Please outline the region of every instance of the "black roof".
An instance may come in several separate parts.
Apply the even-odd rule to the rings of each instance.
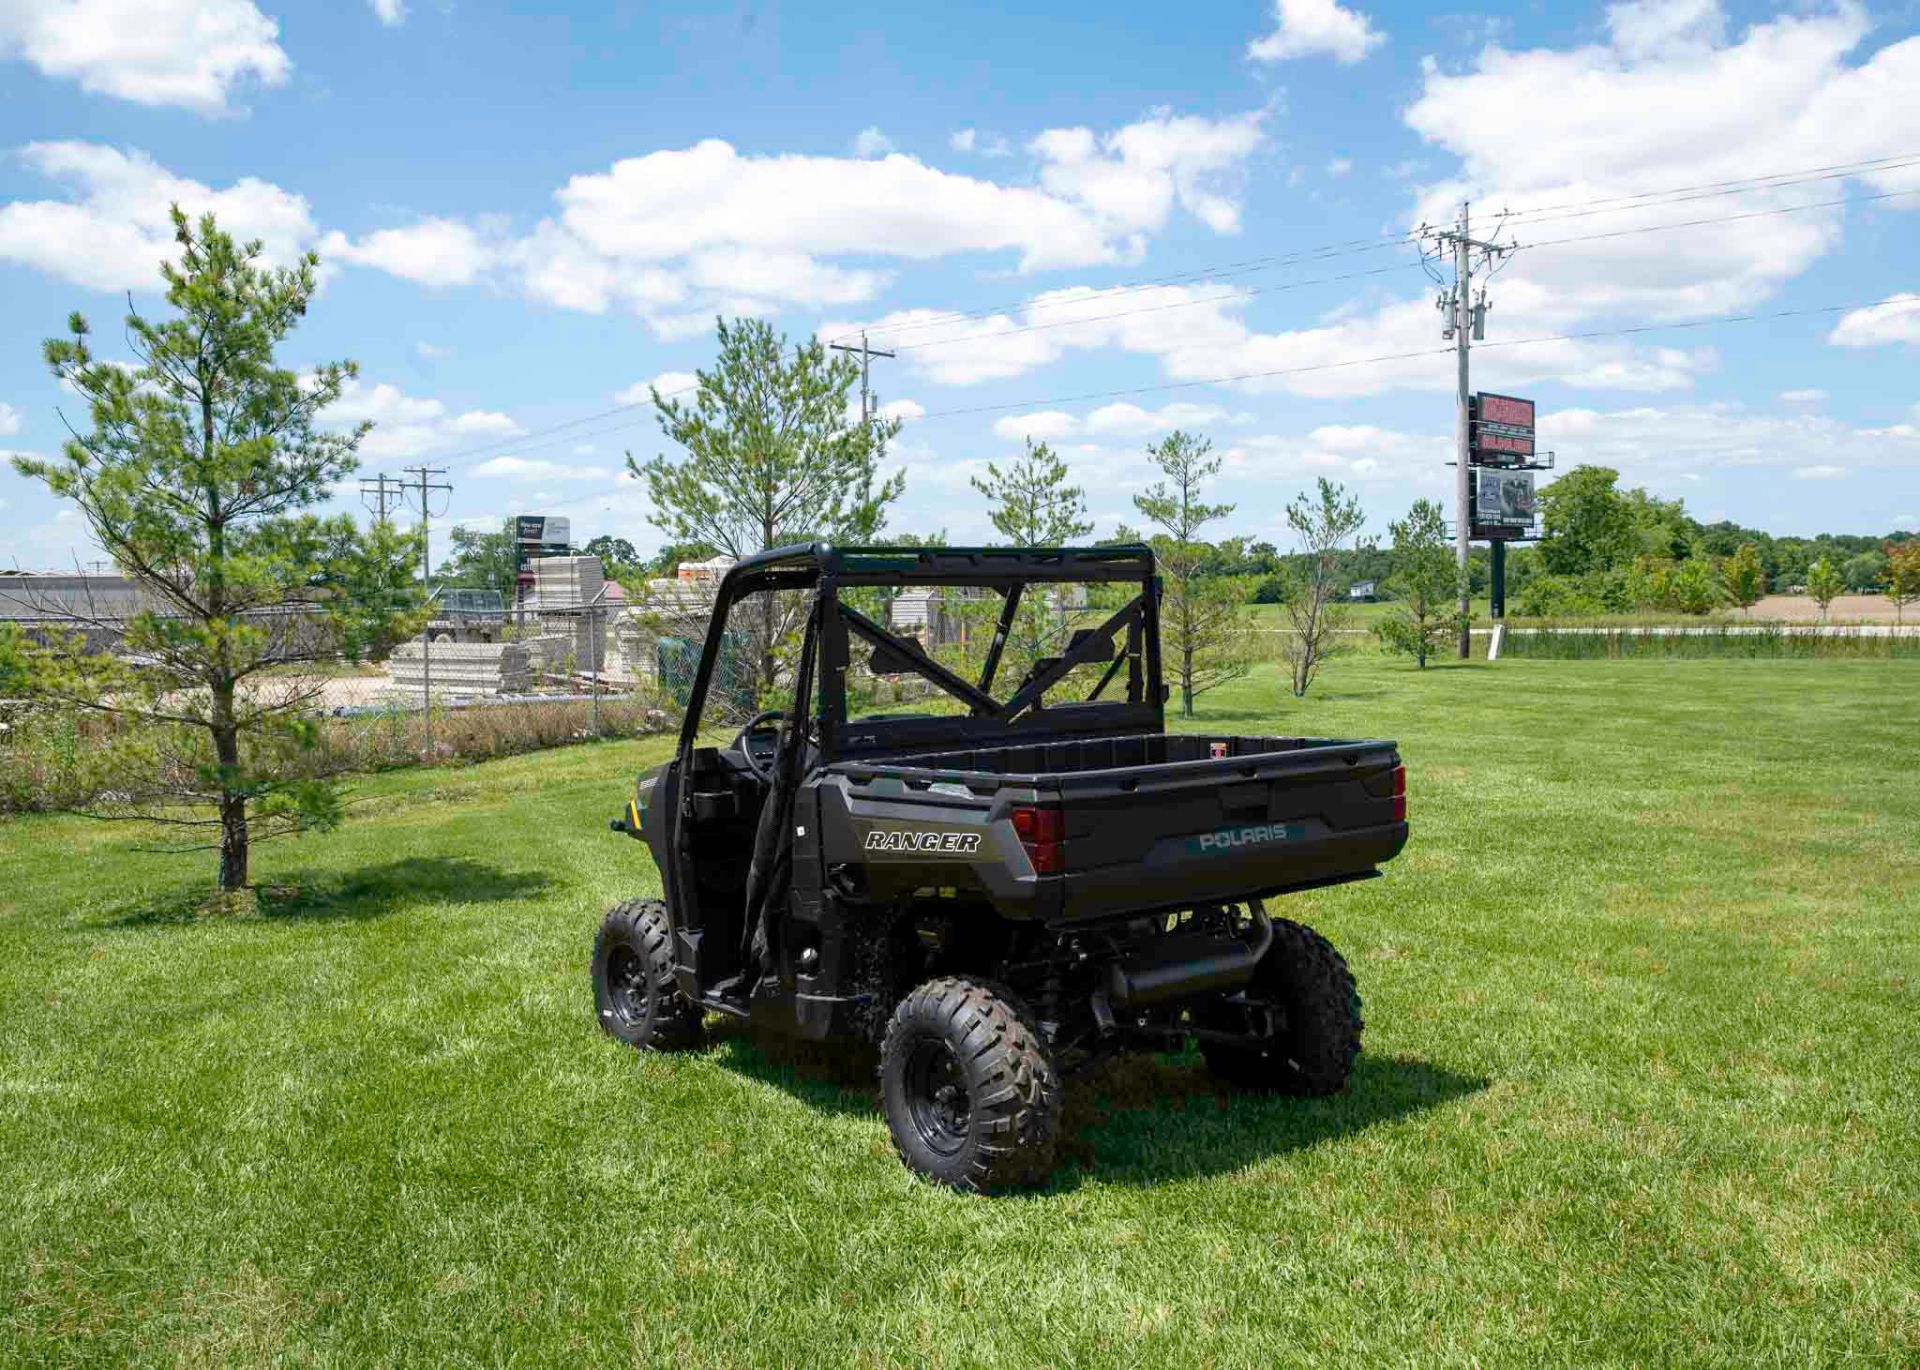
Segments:
[[[1038,580],[1077,581],[1140,581],[1154,573],[1153,551],[1142,543],[1091,547],[943,547],[840,545],[817,541],[770,549],[739,560],[727,573],[728,581],[762,572],[799,572],[807,581],[829,573],[842,584],[891,584],[914,583],[986,584]]]

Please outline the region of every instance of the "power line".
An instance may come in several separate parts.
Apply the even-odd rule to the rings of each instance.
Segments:
[[[963,407],[926,412],[912,422],[1010,410],[1068,404],[1311,373],[1451,354],[1456,349],[1450,345],[1297,366],[1069,395]],[[1920,309],[1920,300],[1905,302],[1896,296],[1871,301],[1759,313],[1732,314],[1694,320],[1572,332],[1481,343],[1489,348],[1638,334],[1755,321],[1838,313],[1893,304]]]
[[[1359,252],[1411,245],[1419,241],[1418,231],[1389,238],[1354,239],[1296,252],[1249,259],[1101,289],[1096,295],[1069,300],[1019,300],[972,311],[947,313],[884,330],[886,337],[1011,310],[1054,310],[1185,282],[1214,279]],[[1521,211],[1506,216],[1506,222],[1525,221],[1529,215],[1577,217],[1572,211],[1631,200],[1644,202],[1627,208],[1649,208],[1661,197],[1697,191],[1734,194],[1795,184],[1797,179],[1820,180],[1920,164],[1920,154],[1900,155],[1729,181],[1707,183]],[[896,344],[897,351],[920,350],[1149,313],[1386,274],[1406,268],[1399,265],[1238,291],[1107,314]],[[1882,200],[1920,194],[1918,188],[1847,197],[1741,213],[1577,235],[1523,244],[1530,250]],[[655,408],[651,396],[529,432],[514,444],[486,443],[444,454],[442,459],[452,461],[485,454],[544,450],[556,444],[545,440],[606,420]],[[698,386],[686,386],[660,395],[663,400],[693,394]],[[593,436],[634,426],[629,423],[595,431]],[[1536,217],[1532,223],[1553,222],[1552,218]]]
[[[898,351],[914,351],[1000,338],[1170,310],[1197,307],[1211,303],[1244,299],[1318,285],[1389,274],[1414,267],[1418,263],[1407,263],[1270,286],[1236,290],[1104,314],[1032,323],[1013,328],[976,332],[895,345]],[[1920,188],[1812,202],[1805,204],[1595,232],[1533,242],[1502,245],[1533,250],[1775,216],[1825,208],[1919,195]],[[1103,291],[1071,301],[1049,301],[1044,306],[1051,309],[1106,300],[1123,291]]]
[[[1909,153],[1725,181],[1699,183],[1624,196],[1606,197],[1513,211],[1505,217],[1517,221],[1549,222],[1544,216],[1577,217],[1571,211],[1586,213],[1616,212],[1599,206],[1646,207],[1666,197],[1681,200],[1736,194],[1920,165],[1920,153]],[[1106,288],[1104,293],[1110,296],[1198,279],[1212,279],[1347,254],[1416,244],[1421,238],[1421,227],[1405,232],[1344,240],[1289,252],[1194,269]],[[1036,308],[1030,297],[968,311],[951,311],[880,330],[887,337],[1022,308]],[[1044,302],[1050,308],[1072,302]]]

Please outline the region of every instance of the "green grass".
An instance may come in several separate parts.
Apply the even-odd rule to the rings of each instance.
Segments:
[[[671,1365],[1915,1364],[1920,1357],[1920,798],[1910,768],[1920,717],[1920,664],[1896,661],[1506,662],[1426,671],[1362,655],[1336,661],[1304,705],[1287,700],[1272,672],[1207,699],[1203,727],[1397,737],[1411,769],[1414,841],[1386,879],[1284,901],[1347,951],[1367,1002],[1368,1044],[1349,1095],[1320,1103],[1226,1098],[1190,1057],[1123,1061],[1073,1097],[1064,1171],[1046,1192],[991,1201],[917,1183],[892,1158],[864,1058],[729,1031],[691,1058],[640,1058],[593,1028],[585,962],[602,906],[658,884],[641,848],[604,830],[629,778],[663,743],[618,743],[367,781],[361,815],[337,834],[261,851],[258,878],[283,887],[255,920],[192,917],[209,859],[136,855],[126,830],[34,817],[0,829],[0,1364]]]

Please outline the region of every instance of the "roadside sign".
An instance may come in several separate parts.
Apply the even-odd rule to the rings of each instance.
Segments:
[[[1535,454],[1535,403],[1529,399],[1480,392],[1470,400],[1470,460],[1473,464],[1512,465],[1531,461]]]

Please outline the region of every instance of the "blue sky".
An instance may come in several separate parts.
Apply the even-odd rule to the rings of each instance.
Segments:
[[[791,335],[868,332],[900,357],[875,363],[875,389],[908,421],[891,454],[908,475],[894,526],[980,540],[990,531],[966,477],[1040,436],[1067,455],[1104,533],[1148,477],[1142,449],[1174,423],[1209,434],[1226,463],[1218,494],[1239,506],[1224,530],[1282,540],[1281,508],[1318,474],[1358,489],[1376,532],[1413,499],[1450,490],[1451,370],[1417,252],[1390,240],[1471,196],[1481,224],[1506,207],[1521,250],[1496,280],[1478,387],[1536,397],[1560,463],[1603,462],[1693,510],[1790,533],[1920,526],[1920,301],[1920,150],[1920,5],[1723,6],[1704,0],[1463,10],[1327,1],[1028,7],[546,5],[538,16],[462,0],[6,0],[0,27],[0,450],[52,452],[75,405],[43,372],[38,344],[79,307],[109,340],[129,289],[149,309],[169,199],[209,208],[280,256],[318,248],[328,280],[285,360],[358,359],[363,377],[338,417],[375,419],[366,473],[425,459],[452,469],[454,519],[566,512],[580,539],[607,530],[655,546],[643,491],[618,476],[624,447],[649,456],[663,444],[645,407],[546,432],[613,408],[651,377],[681,378],[708,359],[714,312],[763,314]],[[0,565],[57,566],[95,555],[75,519],[10,469],[0,476]],[[1706,316],[1819,310],[1746,323],[1671,329]]]

